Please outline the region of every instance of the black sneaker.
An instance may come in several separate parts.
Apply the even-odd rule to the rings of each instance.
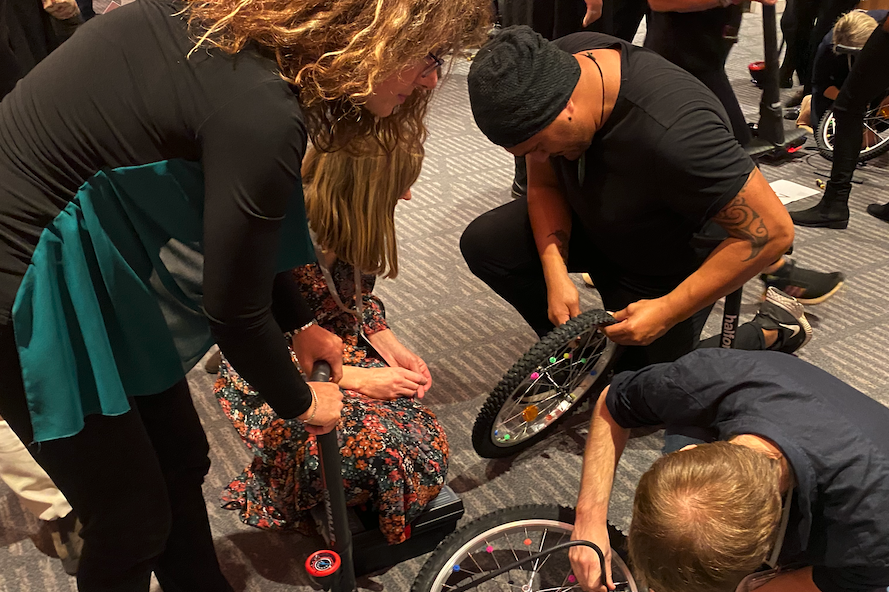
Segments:
[[[751,323],[763,330],[778,330],[777,340],[767,349],[787,353],[793,353],[803,347],[812,338],[812,328],[805,316],[803,306],[794,298],[787,295],[771,286],[767,291],[765,300]]]
[[[844,274],[840,272],[824,273],[798,267],[792,258],[786,257],[784,265],[773,273],[761,274],[760,278],[766,285],[767,289],[773,287],[794,298],[801,303],[810,305],[821,303],[837,292],[844,283]]]

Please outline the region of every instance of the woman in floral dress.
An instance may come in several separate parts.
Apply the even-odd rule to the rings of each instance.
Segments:
[[[441,490],[447,472],[448,446],[444,432],[432,412],[420,402],[432,381],[424,360],[402,345],[387,325],[383,303],[372,292],[377,276],[394,277],[398,271],[393,211],[400,199],[410,199],[410,187],[420,174],[422,145],[398,147],[388,154],[376,145],[351,148],[360,154],[308,152],[303,169],[307,209],[319,262],[294,269],[303,296],[314,311],[317,324],[341,337],[344,343],[343,406],[342,418],[338,426],[347,504],[369,507],[378,513],[380,528],[390,545],[407,539],[406,527]],[[316,437],[305,430],[301,421],[280,419],[223,358],[214,390],[221,406],[255,456],[252,463],[222,492],[224,506],[239,511],[243,523],[262,528],[312,531],[315,525],[308,511],[324,500]]]

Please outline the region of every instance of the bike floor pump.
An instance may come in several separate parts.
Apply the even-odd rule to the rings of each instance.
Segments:
[[[777,158],[794,153],[806,142],[806,131],[798,128],[786,133],[784,126],[783,112],[780,100],[779,79],[779,55],[776,12],[775,6],[762,4],[762,11],[765,63],[758,123],[755,136],[745,149],[752,158]]]

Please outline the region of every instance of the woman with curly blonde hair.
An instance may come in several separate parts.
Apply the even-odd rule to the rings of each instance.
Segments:
[[[363,146],[359,157],[344,150],[328,154],[310,150],[303,167],[307,206],[319,261],[292,270],[304,298],[311,304],[318,323],[344,341],[343,412],[338,429],[344,451],[342,472],[348,505],[364,505],[378,514],[380,530],[391,545],[406,540],[409,525],[440,491],[447,473],[448,443],[441,425],[421,400],[433,382],[424,360],[401,343],[387,324],[383,303],[373,292],[376,276],[395,277],[398,271],[394,210],[400,200],[410,199],[410,187],[420,173],[422,149],[400,144],[389,154],[373,146]],[[228,363],[223,362],[214,389],[220,405],[254,455],[253,461],[222,493],[226,508],[238,510],[245,524],[267,529],[296,529],[306,533],[315,532],[309,511],[324,500],[318,446],[314,435],[307,432],[299,421],[281,419]]]
[[[5,385],[0,412],[34,455],[82,518],[84,547],[78,575],[79,590],[147,591],[152,571],[166,590],[229,591],[215,556],[201,486],[209,465],[207,442],[190,397],[185,374],[214,342],[281,418],[301,420],[311,434],[330,430],[339,422],[342,396],[336,384],[307,383],[295,369],[281,331],[293,332],[292,349],[305,368],[322,358],[332,363],[335,380],[342,375],[342,341],[316,323],[289,270],[315,259],[305,217],[300,170],[308,141],[328,152],[362,138],[361,146],[415,146],[424,138],[423,116],[446,55],[483,40],[489,23],[489,0],[140,0],[92,21],[24,78],[0,105],[0,379]]]

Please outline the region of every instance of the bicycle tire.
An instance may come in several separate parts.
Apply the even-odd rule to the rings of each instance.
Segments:
[[[828,136],[832,136],[832,131],[835,124],[832,107],[827,109],[818,125],[815,135],[816,145],[821,155],[825,158],[832,161],[833,153],[833,146],[832,142]],[[889,133],[888,135],[872,148],[859,152],[858,162],[865,162],[881,155],[889,151]],[[877,107],[879,108],[867,110],[866,116],[874,114],[879,111],[886,111],[886,108]],[[889,124],[889,118],[880,116],[880,119]]]
[[[593,392],[599,393],[610,380],[611,370],[623,349],[606,339],[601,332],[595,329],[599,325],[614,323],[613,317],[604,310],[590,310],[572,319],[551,331],[533,346],[508,370],[482,406],[472,430],[472,444],[477,453],[484,458],[500,458],[516,454],[540,441],[551,433],[554,428],[579,408],[583,400]],[[495,436],[499,418],[507,402],[511,400],[518,406],[519,389],[526,383],[530,390],[532,374],[549,363],[554,353],[566,349],[569,345],[594,329],[596,339],[602,339],[605,348],[592,367],[596,374],[591,384],[583,385],[587,375],[580,372],[573,377],[582,381],[564,395],[565,400],[570,403],[567,409],[552,410],[559,414],[551,421],[547,422],[549,415],[543,417],[544,426],[535,428],[534,434],[518,439],[504,441],[501,436]],[[583,386],[583,392],[573,392]]]
[[[465,560],[466,548],[472,549],[475,541],[488,541],[496,531],[507,529],[514,524],[518,528],[525,524],[526,528],[548,527],[552,524],[560,524],[567,533],[560,536],[569,538],[574,525],[575,509],[557,505],[529,504],[497,510],[474,520],[448,536],[429,557],[420,570],[411,588],[411,592],[442,592],[460,583],[466,583],[453,573],[461,571],[453,567],[464,562],[469,565],[479,566],[479,562]],[[609,523],[608,532],[613,553],[619,560],[611,560],[616,580],[622,580],[624,576],[628,577],[624,590],[645,590],[634,583],[630,587],[629,581],[633,581],[630,573],[626,537],[621,531]],[[528,551],[525,549],[518,549],[519,554]],[[627,574],[616,573],[625,569]],[[563,562],[568,561],[565,555]]]

